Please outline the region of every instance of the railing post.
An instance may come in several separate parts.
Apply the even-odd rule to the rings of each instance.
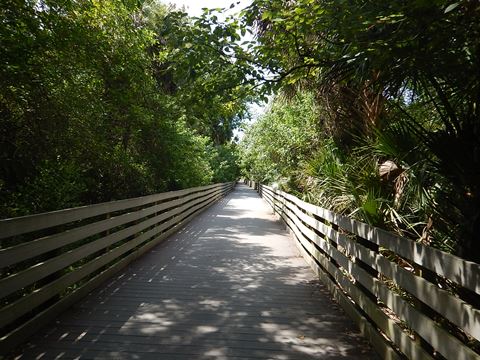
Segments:
[[[276,210],[275,207],[278,201],[277,198],[278,194],[277,196],[278,185],[279,184],[275,183],[271,185],[273,192],[273,213],[276,214]],[[279,216],[282,214],[278,213]]]

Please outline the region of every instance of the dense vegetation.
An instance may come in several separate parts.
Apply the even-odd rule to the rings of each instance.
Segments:
[[[206,20],[189,18],[186,14],[153,1],[121,1],[5,0],[0,8],[0,155],[0,216],[7,217],[129,197],[235,179],[238,173],[236,146],[232,142],[233,130],[246,115],[247,89],[244,83],[248,67],[238,68],[220,49],[239,37],[232,29],[214,29]]]
[[[479,262],[478,237],[480,230],[480,4],[473,0],[357,1],[315,0],[277,1],[255,0],[237,16],[222,22],[213,10],[196,19],[152,0],[130,1],[5,0],[0,10],[0,111],[1,217],[19,215],[236,179],[240,161],[244,176],[260,181],[275,183],[313,202]],[[248,130],[240,146],[231,141],[235,130],[248,115],[247,104],[271,93],[276,95],[268,113]],[[255,42],[240,38],[248,32],[254,33]]]
[[[258,42],[252,55],[272,73],[263,80],[278,93],[269,113],[249,129],[243,143],[243,165],[246,176],[263,182],[278,182],[284,189],[299,193],[310,201],[443,249],[455,252],[465,258],[480,261],[478,235],[480,231],[480,36],[480,6],[478,1],[345,1],[268,1],[256,0],[243,14],[243,21],[255,27]]]

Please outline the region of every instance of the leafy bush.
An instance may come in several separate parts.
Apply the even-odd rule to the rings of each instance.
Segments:
[[[205,20],[189,18],[185,13],[152,1],[134,1],[68,2],[56,0],[22,2],[7,0],[0,10],[0,53],[5,66],[0,67],[0,174],[2,216],[7,217],[135,196],[235,179],[235,147],[229,145],[234,129],[245,114],[249,88],[243,82],[248,67],[239,68],[225,55],[215,50],[227,45],[236,28],[211,26]]]

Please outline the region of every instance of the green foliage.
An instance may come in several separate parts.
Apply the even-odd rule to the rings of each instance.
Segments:
[[[81,205],[77,195],[86,192],[86,184],[75,164],[65,162],[60,159],[56,161],[47,161],[40,166],[39,174],[25,184],[19,186],[19,190],[13,194],[14,202],[12,202],[13,208],[7,209],[11,214],[21,214],[31,212],[39,212],[46,208],[51,208],[55,209],[65,207],[72,207]]]
[[[213,181],[214,183],[237,180],[240,176],[238,145],[234,143],[215,146],[210,146],[209,150],[210,154],[210,165],[213,171]]]
[[[242,119],[246,114],[246,99],[250,97],[251,89],[246,78],[253,67],[240,64],[238,59],[233,58],[233,51],[242,51],[240,47],[232,41],[239,40],[237,25],[220,24],[213,19],[206,16],[195,19],[188,18],[182,11],[173,11],[166,14],[159,14],[148,9],[147,14],[147,25],[156,35],[156,44],[150,50],[154,58],[153,67],[159,89],[163,90],[176,98],[176,104],[181,104],[180,113],[188,125],[202,135],[210,137],[218,145],[226,144],[231,138],[234,129],[239,126]]]
[[[232,179],[231,171],[222,161],[234,164],[234,149],[228,145],[234,129],[246,114],[246,102],[251,89],[243,83],[248,66],[238,67],[215,46],[225,47],[236,27],[211,26],[153,1],[103,1],[75,2],[54,0],[38,1],[5,1],[0,10],[0,56],[4,66],[0,67],[0,117],[1,217],[13,216],[176,189]],[[221,155],[211,155],[212,143],[223,148]],[[222,171],[213,168],[218,162],[223,163]]]
[[[475,1],[348,1],[320,0],[277,1],[255,0],[241,14],[222,23],[214,10],[206,10],[202,16],[192,19],[183,12],[159,4],[155,0],[74,2],[55,0],[5,0],[0,10],[0,118],[1,216],[12,216],[235,179],[239,174],[239,161],[244,175],[258,181],[279,182],[285,189],[302,193],[311,201],[477,261],[479,257],[477,235],[480,231],[480,52],[480,8]],[[272,90],[278,92],[269,113],[249,128],[239,148],[230,142],[234,132],[248,115],[247,102],[264,98]],[[239,41],[253,26],[257,41]]]
[[[307,152],[318,143],[317,124],[313,94],[300,94],[290,101],[277,99],[268,113],[249,128],[243,140],[242,153],[244,176],[259,181],[288,181],[297,168],[298,164],[304,159]]]
[[[366,1],[300,0],[295,2],[255,0],[243,13],[243,21],[256,27],[258,44],[253,48],[252,55],[272,73],[269,79],[263,79],[269,89],[313,91],[323,111],[318,115],[325,140],[333,139],[336,147],[343,155],[340,168],[333,160],[323,161],[323,149],[311,149],[319,159],[306,159],[320,169],[317,187],[328,192],[343,187],[345,197],[352,201],[346,208],[365,220],[408,234],[414,238],[447,249],[455,248],[456,254],[479,262],[480,254],[477,234],[480,230],[480,116],[479,112],[480,76],[479,69],[480,9],[477,2],[465,0],[453,3],[445,0],[431,1]],[[399,167],[395,179],[374,180],[380,166],[389,160]],[[328,180],[328,167],[332,165],[346,181]]]

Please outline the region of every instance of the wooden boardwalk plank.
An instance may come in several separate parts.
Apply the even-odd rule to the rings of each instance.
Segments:
[[[300,256],[291,238],[263,200],[253,190],[238,184],[236,190],[130,266],[124,271],[87,296],[84,300],[62,316],[50,327],[34,338],[19,351],[18,359],[278,359],[284,360],[303,359],[376,359],[370,346],[366,344],[352,323],[332,300],[327,289],[320,284],[311,270]]]

